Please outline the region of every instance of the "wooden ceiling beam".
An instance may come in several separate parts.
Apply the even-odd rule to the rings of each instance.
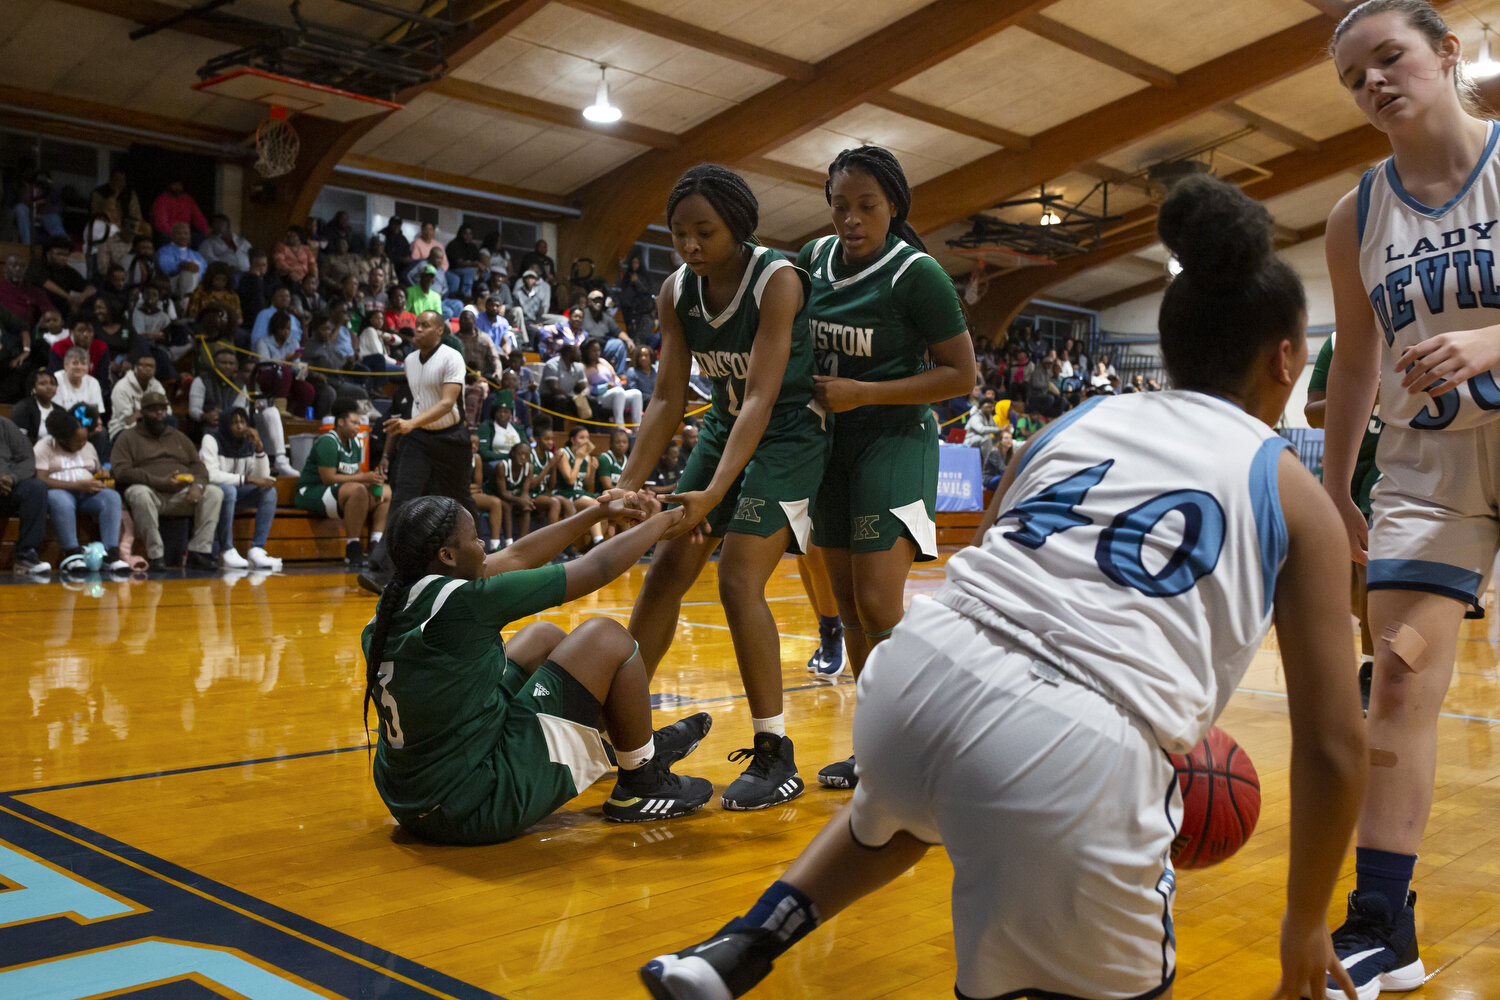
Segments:
[[[213,40],[237,47],[252,45],[263,40],[263,34],[243,19],[218,12],[209,12],[203,15],[182,19],[172,24],[168,30]],[[142,26],[157,24],[182,15],[185,8],[153,0],[60,0],[68,5],[117,17]]]
[[[657,149],[676,149],[682,142],[676,134],[624,121],[606,125],[590,122],[582,117],[580,110],[448,75],[427,87],[428,92],[470,104],[526,117],[565,127],[626,140]]]
[[[44,93],[24,88],[0,85],[0,104],[12,106],[23,114],[28,111],[42,112],[84,120],[105,130],[113,126],[158,133],[210,144],[231,145],[243,143],[246,133],[176,118],[50,93]]]
[[[1268,137],[1291,147],[1307,152],[1316,152],[1319,146],[1317,140],[1282,124],[1265,117],[1236,102],[1230,102],[1222,106],[1221,110]]]
[[[1145,177],[1140,174],[1130,174],[1097,161],[1087,161],[1078,166],[1079,171],[1089,176],[1120,186],[1127,186],[1151,194],[1151,186]]]
[[[745,171],[813,188],[824,191],[827,178],[825,173],[764,157],[750,157],[737,161],[736,166]]]
[[[1336,24],[1342,19],[1355,4],[1344,0],[1305,0],[1308,5],[1317,10],[1327,18]]]
[[[560,235],[561,241],[576,240],[569,251],[598,260],[616,259],[646,226],[657,219],[667,192],[684,169],[706,160],[734,163],[765,154],[1045,8],[1053,0],[938,0],[818,62],[815,80],[786,79],[682,134],[682,146],[675,150],[652,150],[574,191],[587,212],[588,223],[569,224]]]
[[[1024,19],[1020,26],[1030,32],[1086,57],[1137,78],[1155,87],[1165,89],[1176,88],[1178,81],[1175,74],[1039,13]]]
[[[1031,148],[1031,140],[1027,136],[971,118],[956,114],[945,109],[892,92],[873,94],[868,103],[886,110],[1007,148],[1024,150]]]
[[[1325,18],[1314,17],[1180,74],[1177,88],[1144,90],[1112,102],[1033,137],[1033,148],[1025,151],[1000,150],[919,185],[914,191],[912,221],[918,232],[930,232],[1030,190],[1108,152],[1119,149],[1313,65],[1325,58],[1328,30]]]
[[[629,28],[650,34],[724,58],[756,67],[794,80],[809,81],[816,77],[817,69],[814,65],[659,13],[621,0],[559,0],[563,5],[601,17]]]
[[[477,193],[494,195],[502,198],[517,199],[556,205],[570,205],[569,199],[564,195],[487,181],[466,175],[455,174],[422,166],[356,154],[346,154],[338,166],[393,175],[411,180],[472,189]],[[424,199],[432,199],[433,193],[429,190]]]

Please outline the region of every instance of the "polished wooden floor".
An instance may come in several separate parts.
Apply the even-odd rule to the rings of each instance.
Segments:
[[[641,961],[709,934],[752,900],[848,796],[816,787],[786,808],[736,815],[712,806],[684,820],[637,826],[606,825],[599,812],[609,781],[601,782],[530,834],[507,845],[461,849],[426,846],[399,833],[369,782],[360,707],[364,676],[356,639],[374,606],[343,574],[226,580],[0,586],[0,726],[0,812],[23,828],[59,829],[71,843],[98,844],[136,868],[173,865],[173,885],[229,887],[235,912],[293,927],[290,914],[494,995],[529,1000],[642,996],[633,975]],[[1459,671],[1442,724],[1437,796],[1418,874],[1420,938],[1432,980],[1412,997],[1453,999],[1500,997],[1500,618],[1491,604],[1488,620],[1466,624]],[[1269,641],[1221,721],[1251,753],[1266,791],[1259,829],[1241,854],[1214,870],[1181,873],[1176,915],[1179,946],[1178,998],[1260,999],[1273,989],[1286,859],[1288,728],[1277,655]],[[757,995],[769,998],[936,998],[953,996],[947,861],[936,851],[913,872],[833,921],[784,958]],[[658,724],[702,706],[715,714],[714,730],[687,769],[724,786],[739,771],[724,756],[749,742],[749,726],[711,566],[689,597],[676,642],[658,677]],[[846,753],[855,698],[852,684],[811,685],[803,666],[815,643],[816,628],[789,558],[772,581],[770,597],[783,633],[788,718],[804,777]],[[643,572],[641,567],[600,593],[547,616],[566,628],[591,615],[625,616]],[[71,953],[68,935],[89,921],[56,919],[55,954]],[[936,586],[941,571],[928,566],[912,573],[909,593]],[[418,996],[463,995],[419,982]],[[393,968],[395,960],[355,957],[366,966]],[[5,969],[21,957],[0,953],[0,992]],[[0,884],[15,889],[18,878],[0,869]]]

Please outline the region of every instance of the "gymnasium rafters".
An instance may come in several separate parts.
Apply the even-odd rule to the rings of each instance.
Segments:
[[[706,158],[746,173],[761,200],[761,234],[787,247],[828,229],[821,172],[840,148],[868,140],[896,150],[915,188],[914,223],[946,268],[960,274],[970,261],[946,252],[945,241],[965,232],[969,215],[1046,190],[1072,205],[1107,180],[1109,217],[1093,251],[995,279],[981,313],[998,322],[1033,295],[1103,308],[1160,290],[1164,254],[1152,235],[1155,206],[1142,174],[1153,163],[1195,154],[1269,204],[1285,246],[1315,244],[1330,206],[1387,147],[1338,86],[1324,50],[1336,20],[1349,5],[1336,0],[833,0],[818,5],[794,0],[457,0],[423,4],[420,12],[467,22],[448,42],[443,78],[400,91],[403,110],[361,123],[311,130],[284,214],[304,213],[336,164],[581,208],[581,221],[561,220],[560,256],[613,259],[659,216],[667,189],[683,168]],[[0,49],[0,123],[78,132],[80,120],[223,144],[241,141],[263,109],[189,90],[199,65],[250,40],[245,20],[290,25],[287,0],[230,0],[134,42],[129,33],[206,4],[152,0],[11,0],[9,40]],[[365,39],[391,35],[397,19],[336,0],[302,0],[301,16]],[[1500,17],[1500,0],[1440,4],[1470,52],[1478,49],[1481,18]],[[610,96],[626,115],[618,126],[589,126],[577,112],[594,97],[601,63],[609,68]],[[1036,222],[1041,210],[1032,204],[989,213],[1010,221]],[[413,0],[384,0],[388,6],[419,11]],[[1083,208],[1103,214],[1098,190]]]

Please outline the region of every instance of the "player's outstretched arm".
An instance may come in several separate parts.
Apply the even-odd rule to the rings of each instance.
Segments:
[[[1366,746],[1349,625],[1347,598],[1348,553],[1340,519],[1324,489],[1288,449],[1278,464],[1282,505],[1288,533],[1288,553],[1275,592],[1275,623],[1284,666],[1293,739],[1291,769],[1291,837],[1287,905],[1281,936],[1282,979],[1275,998],[1323,997],[1326,973],[1343,986],[1350,1000],[1357,1000],[1353,985],[1335,954],[1326,925],[1326,914],[1333,887],[1351,838],[1367,778]]]
[[[684,519],[686,512],[681,506],[667,511],[659,511],[660,504],[651,501],[658,510],[642,523],[621,532],[592,548],[583,556],[567,565],[565,602],[594,592],[625,573],[641,559],[657,541]],[[599,505],[599,509],[612,508],[610,516],[618,516],[620,506],[631,502],[630,498],[621,498]]]
[[[607,517],[639,517],[639,512],[621,511],[604,502],[533,531],[504,549],[487,557],[483,575],[487,577],[510,571],[538,568],[548,563],[591,527]]]

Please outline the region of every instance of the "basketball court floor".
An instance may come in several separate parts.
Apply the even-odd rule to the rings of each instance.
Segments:
[[[0,586],[0,808],[0,998],[54,1000],[107,996],[178,1000],[223,996],[260,1000],[319,997],[586,1000],[641,996],[634,969],[655,954],[701,939],[748,905],[848,797],[812,782],[818,767],[847,755],[855,687],[813,684],[803,668],[817,633],[790,558],[771,581],[770,599],[781,629],[788,719],[808,793],[785,808],[730,814],[716,804],[680,821],[622,827],[601,820],[607,778],[523,838],[493,847],[453,848],[422,844],[399,832],[372,787],[360,709],[365,677],[357,639],[375,604],[339,572],[306,571],[269,578]],[[1436,802],[1418,869],[1418,927],[1431,980],[1411,997],[1452,999],[1500,997],[1500,617],[1491,603],[1486,620],[1465,623],[1457,677],[1441,722]],[[1260,1000],[1274,989],[1287,848],[1289,730],[1273,636],[1220,721],[1253,756],[1265,798],[1257,832],[1236,857],[1214,869],[1179,873],[1177,998]],[[947,860],[935,851],[914,871],[830,922],[788,955],[756,995],[772,1000],[952,997]],[[683,769],[725,786],[740,770],[725,755],[748,743],[749,724],[711,566],[688,597],[676,641],[656,680],[658,725],[699,709],[714,713],[714,730]],[[644,566],[601,592],[545,617],[567,629],[591,614],[626,618]],[[931,563],[911,574],[908,596],[936,587],[942,572]],[[1335,914],[1354,878],[1346,865]]]

